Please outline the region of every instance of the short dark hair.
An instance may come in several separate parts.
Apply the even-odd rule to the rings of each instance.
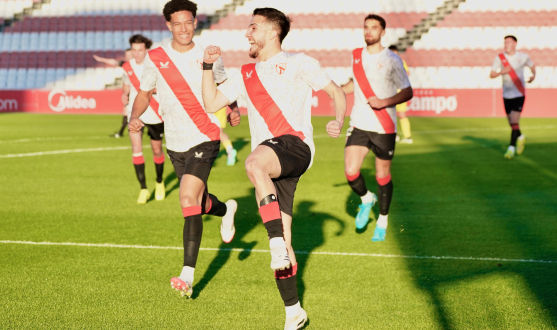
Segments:
[[[517,42],[517,38],[513,35],[508,35],[503,38],[505,39],[510,38],[514,40],[516,42]]]
[[[375,20],[379,22],[383,29],[384,31],[386,28],[386,21],[380,16],[373,14],[371,14],[367,16],[366,17],[364,21],[364,22],[370,19],[373,20]]]
[[[394,51],[398,51],[398,49],[397,45],[392,45],[388,47],[389,50]]]
[[[281,44],[282,42],[289,32],[292,20],[291,18],[287,16],[282,12],[274,8],[256,8],[253,12],[253,16],[257,15],[265,17],[267,22],[272,24],[279,29],[279,38]]]
[[[129,39],[130,46],[133,44],[141,44],[141,43],[145,44],[145,48],[148,49],[150,49],[153,43],[150,39],[140,34],[135,34],[137,35],[132,35]]]
[[[164,5],[163,14],[167,22],[171,22],[171,15],[177,12],[182,11],[187,11],[191,12],[194,18],[196,17],[197,8],[197,4],[191,1],[187,0],[171,0]]]

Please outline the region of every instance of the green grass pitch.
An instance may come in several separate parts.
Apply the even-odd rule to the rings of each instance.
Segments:
[[[354,224],[359,198],[348,188],[343,169],[343,137],[336,140],[325,136],[326,117],[313,119],[317,152],[312,168],[302,177],[296,193],[293,238],[299,264],[299,293],[310,320],[309,329],[557,329],[557,119],[523,119],[520,124],[527,140],[525,153],[511,161],[502,158],[511,133],[504,118],[411,118],[414,145],[397,145],[392,171],[395,188],[386,242],[371,243],[375,221],[362,232],[356,232]],[[195,276],[194,298],[186,301],[170,288],[169,279],[181,273],[183,220],[179,205],[177,181],[169,161],[165,165],[166,199],[159,203],[152,198],[145,206],[135,205],[139,188],[132,165],[128,139],[107,138],[120,124],[120,116],[1,114],[0,123],[0,329],[72,328],[87,329],[282,329],[285,312],[269,266],[268,242],[243,165],[250,150],[247,117],[238,128],[226,128],[239,152],[239,164],[227,168],[224,154],[215,162],[208,188],[222,200],[237,199],[236,236],[232,244],[221,243],[218,218],[205,215],[203,239]],[[362,170],[371,191],[376,191],[373,158],[369,155]],[[154,191],[154,167],[150,149],[144,149],[148,187]],[[13,241],[113,244],[109,246],[43,245],[19,244]],[[118,245],[173,247],[177,249],[131,248]]]

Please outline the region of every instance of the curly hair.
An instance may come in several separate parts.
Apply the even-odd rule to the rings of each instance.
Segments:
[[[187,0],[172,0],[167,2],[163,10],[163,14],[167,22],[171,22],[171,15],[177,12],[182,11],[187,11],[191,12],[194,18],[196,17],[197,8],[197,4],[191,1]]]
[[[153,43],[150,39],[140,34],[135,34],[137,35],[132,35],[129,40],[130,46],[133,44],[141,44],[141,43],[145,44],[145,48],[148,49],[150,49]]]
[[[279,31],[279,40],[281,44],[282,42],[289,32],[292,20],[291,18],[287,16],[282,12],[274,8],[256,8],[253,12],[253,16],[258,15],[265,17],[267,22],[275,26]]]

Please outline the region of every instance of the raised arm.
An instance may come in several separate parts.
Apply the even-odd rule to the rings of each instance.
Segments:
[[[336,138],[339,136],[344,123],[344,119],[346,111],[346,97],[345,93],[342,88],[337,85],[332,81],[322,89],[333,99],[336,119],[329,122],[326,126],[327,133],[332,137]]]
[[[214,46],[210,46],[206,48],[203,59],[204,63],[203,66],[202,89],[202,95],[206,113],[213,113],[230,104],[230,102],[223,93],[217,90],[213,75],[212,66],[218,59],[221,55],[221,51],[219,47]]]
[[[93,55],[94,59],[98,62],[106,64],[112,66],[117,66],[119,65],[119,61],[115,59],[105,58],[95,55]]]

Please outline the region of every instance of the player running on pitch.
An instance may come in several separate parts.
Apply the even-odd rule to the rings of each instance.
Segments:
[[[171,0],[164,6],[163,13],[173,37],[171,42],[149,52],[146,58],[140,89],[135,101],[130,122],[130,132],[139,132],[143,124],[138,118],[147,109],[154,89],[156,88],[160,103],[160,112],[164,120],[167,150],[180,183],[179,197],[185,222],[183,230],[184,264],[180,277],[171,278],[171,286],[181,292],[183,296],[191,297],[195,268],[203,230],[202,214],[209,214],[222,217],[221,236],[224,242],[230,242],[235,234],[234,220],[237,204],[234,200],[229,200],[225,203],[220,202],[216,196],[208,193],[207,183],[212,165],[219,152],[220,146],[219,136],[220,132],[219,123],[215,115],[205,113],[201,94],[202,70],[204,48],[192,40],[195,31],[197,4],[187,0]],[[214,80],[220,84],[227,79],[222,60],[215,63]],[[238,125],[240,120],[238,115],[230,125]],[[232,110],[238,111],[234,103]]]
[[[490,78],[495,78],[502,75],[503,89],[503,97],[504,105],[508,120],[512,130],[510,144],[504,156],[507,159],[512,159],[515,155],[515,153],[520,155],[524,151],[525,143],[525,136],[520,133],[519,122],[525,99],[525,90],[524,67],[529,67],[532,73],[532,75],[528,81],[529,84],[535,79],[536,71],[534,64],[527,54],[516,51],[517,39],[515,36],[509,35],[504,38],[504,53],[499,54],[495,57],[490,74]]]
[[[144,68],[145,58],[152,44],[151,40],[139,34],[131,36],[129,40],[133,58],[122,65],[125,73],[124,75],[122,101],[127,109],[127,114],[128,118],[131,116],[133,103],[140,89],[141,76]],[[146,111],[140,116],[139,120],[146,125],[150,139],[157,176],[156,180],[155,199],[159,201],[165,199],[165,187],[163,181],[163,173],[165,156],[162,147],[162,141],[164,134],[164,124],[158,112],[160,106],[154,96],[152,97]],[[129,136],[132,144],[133,163],[135,168],[137,178],[140,184],[141,188],[137,203],[145,205],[149,197],[150,193],[146,186],[145,165],[145,160],[143,154],[143,133],[144,127],[141,127],[140,131],[136,133],[130,132]]]
[[[354,50],[352,59],[354,79],[342,87],[345,93],[355,93],[354,104],[351,116],[350,127],[347,132],[347,138],[345,150],[345,175],[352,190],[361,197],[362,203],[359,207],[355,222],[357,228],[362,230],[368,222],[371,209],[377,200],[376,196],[367,189],[364,177],[359,173],[364,160],[370,149],[375,155],[376,179],[378,183],[379,206],[380,211],[372,241],[381,241],[385,240],[388,218],[388,214],[393,192],[393,186],[390,170],[392,160],[394,156],[396,133],[396,114],[395,105],[406,102],[412,98],[413,92],[407,75],[400,58],[381,45],[381,39],[385,34],[386,22],[382,17],[375,15],[368,15],[364,21],[364,36],[367,47]]]
[[[289,31],[291,20],[281,12],[273,8],[256,8],[246,35],[251,47],[248,55],[259,60],[258,64],[246,64],[232,77],[217,89],[213,81],[212,66],[219,59],[221,52],[219,47],[208,47],[204,56],[203,97],[208,112],[214,112],[241,97],[247,102],[249,123],[252,140],[252,152],[246,160],[245,165],[248,177],[254,186],[260,213],[268,235],[272,259],[270,268],[274,270],[277,286],[285,305],[286,314],[285,329],[299,329],[305,324],[307,317],[298,300],[296,277],[297,264],[291,242],[291,231],[294,195],[299,179],[311,165],[315,149],[312,136],[311,113],[312,90],[324,90],[334,99],[336,119],[327,123],[326,130],[331,137],[338,137],[343,124],[346,107],[346,96],[321,67],[317,60],[300,53],[296,54],[283,52],[280,45]]]
[[[402,133],[403,137],[401,140],[398,133],[396,137],[396,142],[404,143],[408,144],[412,144],[413,142],[411,135],[411,127],[409,119],[406,113],[407,111],[407,101],[396,105],[396,112],[399,119]],[[399,56],[398,47],[395,45],[391,45],[388,49],[398,56]],[[408,76],[410,74],[409,69],[405,61],[401,58],[405,70]],[[398,93],[400,90],[397,90]]]

